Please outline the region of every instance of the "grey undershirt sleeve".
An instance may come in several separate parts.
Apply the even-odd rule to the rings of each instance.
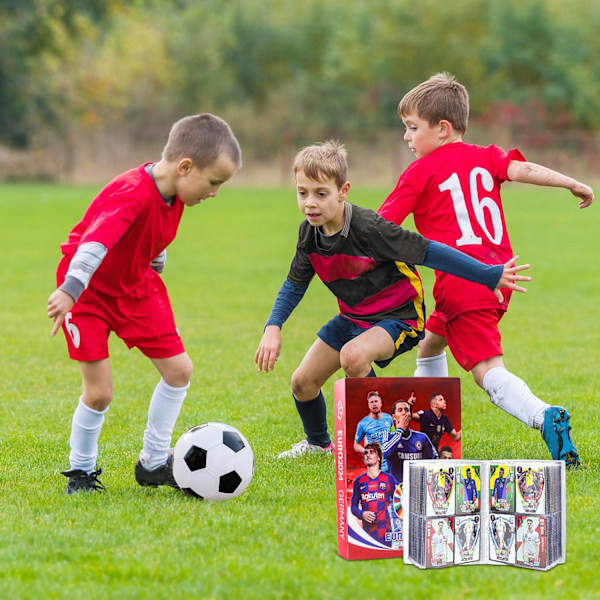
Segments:
[[[99,266],[107,253],[107,248],[102,244],[98,242],[87,242],[80,245],[72,259],[63,284],[58,288],[71,296],[76,302],[81,294],[88,286],[92,276]]]

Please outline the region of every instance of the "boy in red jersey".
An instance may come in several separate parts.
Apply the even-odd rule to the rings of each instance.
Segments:
[[[530,279],[515,274],[529,265],[513,267],[514,259],[508,260],[503,269],[495,265],[493,276],[490,267],[458,251],[387,222],[371,210],[345,202],[350,190],[345,148],[338,141],[331,141],[306,147],[297,154],[294,165],[298,206],[304,218],[299,228],[296,251],[287,276],[276,298],[255,357],[258,369],[267,372],[273,369],[281,349],[281,328],[302,298],[316,273],[337,298],[340,313],[318,330],[317,338],[292,376],[292,394],[307,437],[280,454],[280,458],[295,457],[308,452],[331,452],[332,446],[327,427],[325,402],[321,388],[328,378],[342,367],[348,377],[375,376],[370,363],[384,367],[400,354],[409,350],[423,337],[424,313],[422,284],[414,266],[418,264],[449,272],[487,286],[493,296],[502,287],[525,292],[513,282]]]
[[[501,264],[513,255],[506,227],[500,195],[500,184],[508,180],[564,188],[580,199],[580,209],[593,203],[593,191],[589,186],[542,166],[527,162],[519,151],[514,149],[507,153],[495,146],[482,147],[463,143],[469,112],[469,100],[467,90],[448,73],[438,73],[407,93],[399,104],[398,112],[406,127],[405,139],[418,159],[404,171],[395,188],[378,211],[381,216],[400,225],[409,213],[413,213],[416,227],[422,235],[456,248],[488,264]],[[462,368],[472,372],[475,382],[488,393],[493,403],[529,426],[540,430],[553,458],[565,460],[568,465],[579,465],[579,457],[571,439],[569,413],[562,407],[550,406],[535,396],[523,381],[504,368],[498,323],[508,306],[511,291],[504,291],[504,303],[499,306],[494,295],[482,287],[458,280],[455,276],[437,272],[434,290],[435,310],[427,319],[425,339],[419,343],[416,376],[447,376],[446,344]]]
[[[57,269],[57,288],[48,299],[48,317],[54,320],[53,337],[62,326],[67,341],[69,357],[79,362],[82,379],[82,394],[73,416],[70,440],[70,470],[63,472],[69,479],[66,491],[71,494],[81,491],[101,491],[105,488],[98,479],[101,469],[95,471],[100,431],[113,394],[113,388],[108,349],[108,336],[112,330],[130,347],[138,347],[152,362],[162,376],[151,398],[142,449],[135,467],[136,480],[141,485],[155,487],[162,484],[177,487],[172,474],[171,436],[192,375],[192,363],[185,350],[176,327],[167,291],[159,274],[163,267],[168,244],[174,239],[185,206],[194,206],[209,197],[215,197],[221,184],[228,180],[241,165],[241,154],[238,142],[227,123],[213,115],[205,113],[186,117],[173,124],[160,162],[144,164],[120,175],[101,190],[61,247],[63,257]]]

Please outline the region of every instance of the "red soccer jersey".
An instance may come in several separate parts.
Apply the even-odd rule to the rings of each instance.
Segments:
[[[516,148],[507,153],[497,146],[481,147],[460,142],[441,146],[429,155],[416,160],[402,174],[395,188],[377,212],[388,220],[400,225],[409,213],[413,213],[416,228],[424,237],[447,244],[487,264],[502,264],[511,258],[513,254],[506,226],[500,194],[501,184],[507,180],[507,168],[511,160],[526,160]],[[485,287],[436,270],[436,280],[433,291],[436,307],[448,320],[463,312],[485,308],[506,309],[511,294],[504,289],[505,301],[501,306],[491,291]]]
[[[151,276],[150,263],[175,237],[184,206],[177,196],[173,205],[168,205],[160,194],[152,178],[145,170],[145,164],[118,176],[104,187],[89,206],[82,219],[72,230],[67,241],[61,245],[62,253],[71,259],[80,244],[86,242],[99,242],[107,248],[108,252],[93,276],[90,284],[95,290],[111,296],[119,296],[132,293],[146,277]]]

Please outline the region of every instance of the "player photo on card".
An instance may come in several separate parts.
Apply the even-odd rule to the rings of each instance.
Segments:
[[[539,514],[544,514],[546,510],[545,497],[545,483],[544,468],[527,465],[517,465],[516,470],[517,491],[516,498],[516,512],[520,513]]]
[[[480,541],[481,523],[479,514],[470,516],[457,516],[455,519],[455,564],[461,564],[473,562],[478,562],[480,559]]]
[[[480,465],[460,465],[456,470],[456,489],[455,493],[456,499],[456,514],[467,514],[478,513],[480,510],[481,484],[480,477]]]
[[[511,564],[515,564],[515,516],[511,514],[490,514],[489,521],[489,536],[490,540],[489,553],[490,560]]]
[[[529,567],[542,568],[546,568],[546,535],[545,518],[526,515],[517,515],[517,545],[516,549],[517,561],[517,565]]]
[[[505,464],[491,464],[489,476],[490,492],[489,496],[490,504],[490,509],[501,512],[515,512],[515,483],[514,466],[509,466]]]
[[[441,461],[439,467],[428,468],[427,477],[427,516],[441,516],[454,514],[454,487],[455,468]]]
[[[427,567],[444,567],[454,565],[454,534],[453,527],[454,523],[452,517],[445,518],[437,518],[427,519],[426,526],[426,545]]]

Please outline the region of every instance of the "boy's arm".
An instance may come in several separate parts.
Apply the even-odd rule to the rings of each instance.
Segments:
[[[378,214],[388,221],[401,225],[407,216],[414,211],[416,205],[417,195],[412,186],[404,182],[401,176],[395,188],[381,205],[377,211]]]
[[[282,326],[304,296],[308,286],[297,285],[286,278],[277,295],[265,327],[262,339],[256,352],[254,360],[258,367],[258,370],[267,373],[273,370],[281,349],[281,330]]]
[[[487,265],[453,248],[441,243],[429,241],[423,258],[419,264],[469,280],[484,285],[494,292],[500,303],[503,299],[499,288],[505,288],[524,293],[526,289],[513,283],[517,281],[530,281],[530,277],[517,275],[518,272],[529,268],[529,265],[513,266],[519,256],[514,257],[503,265]]]
[[[87,242],[80,245],[71,261],[64,281],[54,293],[49,297],[47,311],[48,317],[54,319],[54,325],[50,335],[55,336],[67,315],[81,294],[88,286],[92,276],[98,268],[107,253],[107,248],[99,242]]]
[[[507,176],[509,180],[543,186],[558,187],[567,189],[575,196],[581,199],[579,207],[584,208],[592,204],[594,198],[594,194],[592,188],[572,178],[543,166],[535,163],[511,160],[507,169]]]

